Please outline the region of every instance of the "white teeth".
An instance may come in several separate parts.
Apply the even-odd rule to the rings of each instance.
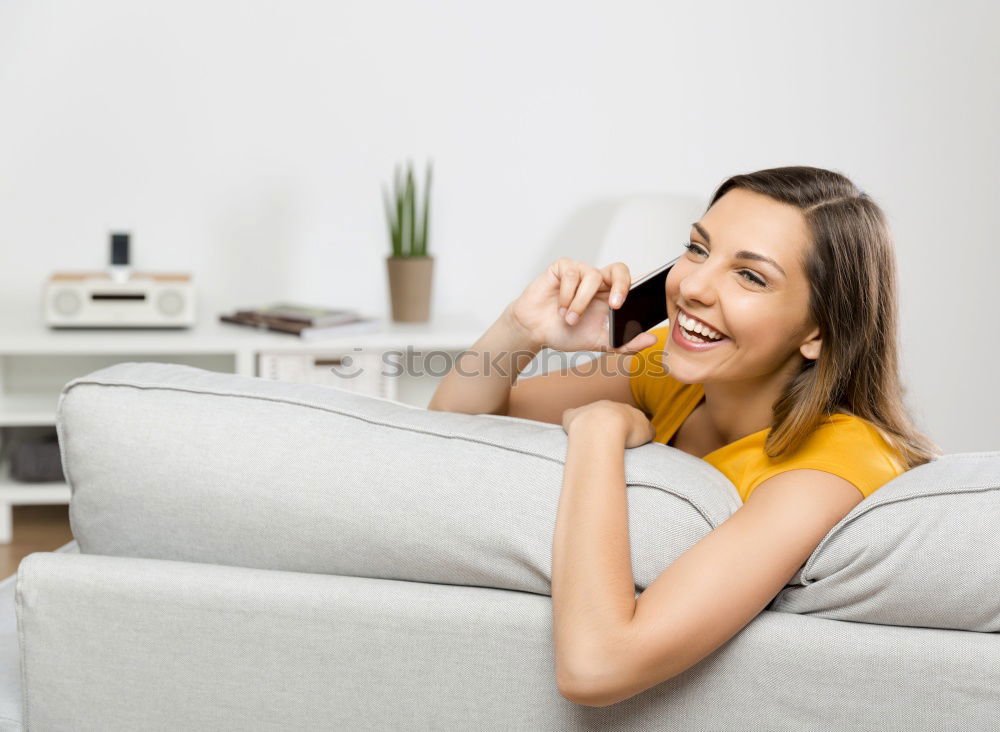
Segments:
[[[697,321],[690,319],[681,312],[679,312],[679,322],[684,328],[692,332],[700,333],[714,339],[722,339],[722,335]]]

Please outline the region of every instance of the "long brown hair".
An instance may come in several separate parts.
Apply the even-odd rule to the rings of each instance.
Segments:
[[[904,388],[900,383],[897,332],[897,279],[893,238],[883,212],[872,198],[841,173],[805,165],[767,169],[730,177],[715,191],[708,208],[733,188],[748,189],[801,209],[812,237],[803,261],[810,288],[809,309],[822,337],[822,348],[817,360],[805,359],[802,368],[787,384],[772,408],[773,423],[765,443],[765,452],[773,459],[787,451],[794,452],[828,413],[847,413],[869,421],[899,455],[907,470],[942,456],[939,446],[916,428],[903,402]]]

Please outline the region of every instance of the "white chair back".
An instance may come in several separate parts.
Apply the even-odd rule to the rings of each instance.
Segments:
[[[628,265],[633,282],[637,279],[683,253],[682,245],[688,238],[692,222],[697,221],[704,212],[704,203],[695,196],[669,195],[646,195],[626,199],[618,207],[607,230],[595,266],[602,267],[612,262],[621,261]]]

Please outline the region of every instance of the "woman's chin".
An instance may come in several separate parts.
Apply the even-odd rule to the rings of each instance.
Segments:
[[[676,361],[669,358],[663,361],[663,365],[664,371],[670,375],[675,380],[681,383],[688,384],[700,383],[696,377],[692,376],[683,365],[679,366]]]

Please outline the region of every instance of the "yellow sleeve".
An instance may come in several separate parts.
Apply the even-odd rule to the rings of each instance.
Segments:
[[[744,498],[745,501],[755,488],[769,478],[789,470],[804,469],[822,470],[839,476],[852,483],[865,498],[901,473],[899,463],[892,460],[888,452],[888,447],[882,440],[875,437],[871,428],[858,417],[839,415],[835,423],[822,426],[812,435],[794,456],[765,468],[753,479]]]
[[[859,491],[865,499],[880,486],[874,485],[869,477],[862,471],[853,468],[843,462],[837,463],[819,460],[800,460],[792,464],[772,469],[757,477],[751,484],[743,501],[748,498],[755,488],[768,479],[777,475],[791,470],[808,469],[815,469],[831,473],[851,482]]]

